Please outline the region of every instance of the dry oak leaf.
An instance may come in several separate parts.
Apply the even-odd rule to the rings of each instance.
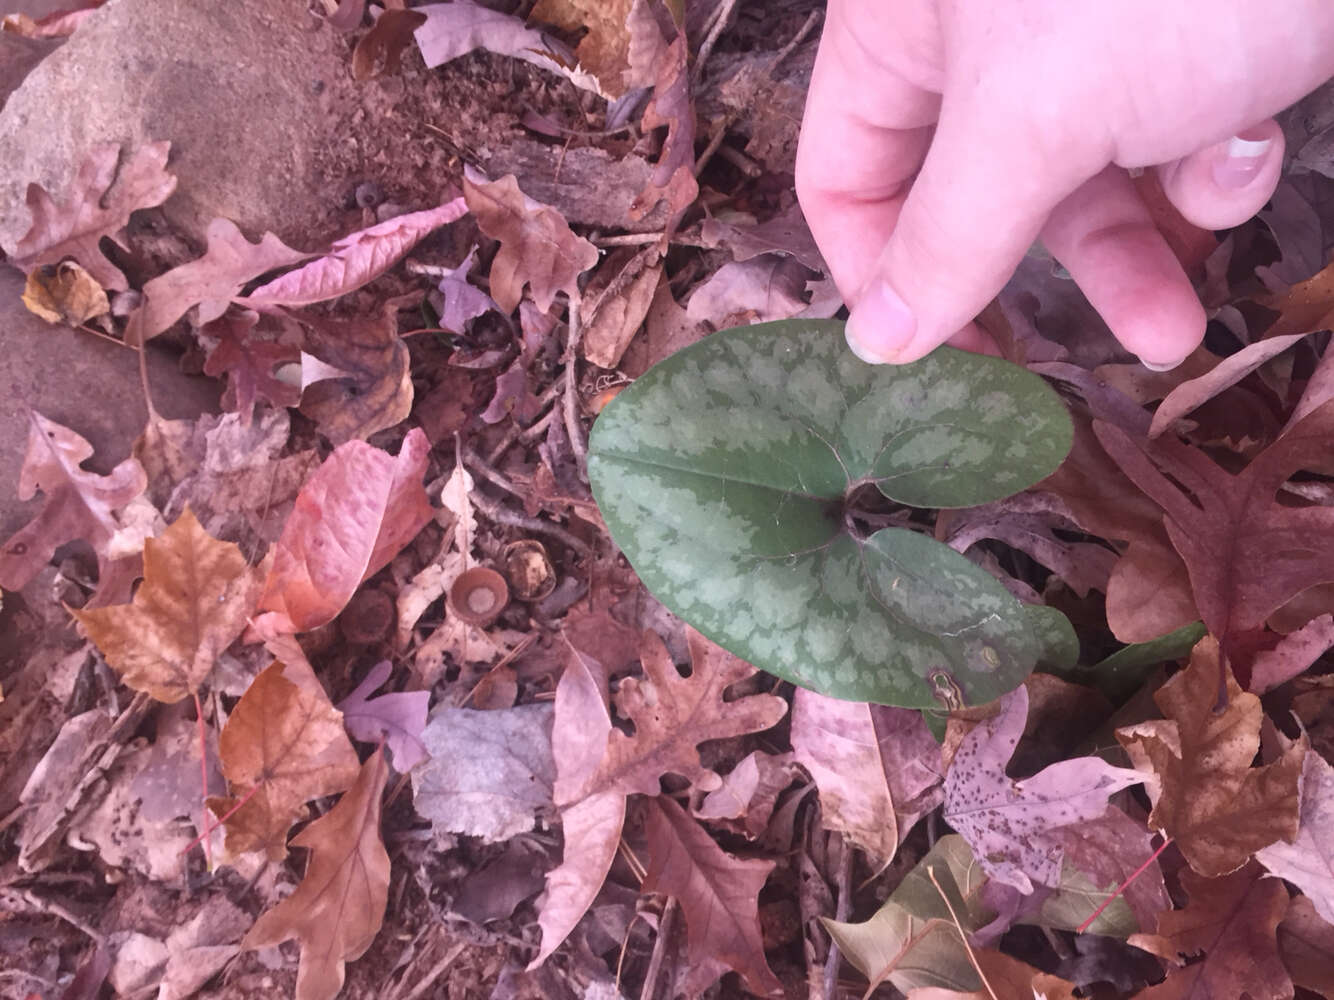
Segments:
[[[874,867],[891,860],[915,823],[942,802],[940,750],[918,711],[837,700],[800,688],[794,694],[790,736],[795,760],[813,776],[820,796],[822,826],[839,831],[869,853]]]
[[[1281,841],[1257,851],[1256,857],[1271,873],[1289,881],[1307,896],[1323,919],[1334,925],[1334,768],[1314,750],[1308,750],[1305,755],[1301,779],[1299,828],[1295,839],[1290,845]]]
[[[1163,438],[1151,443],[1110,424],[1098,422],[1093,428],[1104,448],[1133,482],[1163,508],[1168,536],[1186,564],[1199,614],[1211,633],[1220,638],[1226,650],[1234,634],[1262,626],[1268,617],[1298,594],[1314,585],[1334,580],[1334,507],[1283,507],[1275,501],[1280,486],[1298,470],[1326,462],[1334,425],[1333,401],[1320,407],[1253,459],[1238,475],[1229,474],[1200,450],[1178,440]]]
[[[696,125],[688,64],[689,56],[686,33],[682,27],[671,42],[657,49],[653,56],[653,96],[644,112],[641,124],[646,133],[663,126],[667,126],[667,134],[649,183],[636,197],[629,210],[631,220],[641,219],[655,208],[660,201],[666,200],[669,217],[665,231],[671,235],[700,191],[695,175],[695,155],[694,148]]]
[[[1174,839],[1192,869],[1213,878],[1238,870],[1257,851],[1280,840],[1292,842],[1299,830],[1299,779],[1305,751],[1304,741],[1289,748],[1277,762],[1261,767],[1250,767],[1259,747],[1263,713],[1258,696],[1242,692],[1228,670],[1226,674],[1226,708],[1218,713],[1219,644],[1208,636],[1196,645],[1188,667],[1167,681],[1153,696],[1167,718],[1117,730],[1117,736],[1138,769],[1157,777],[1147,785],[1155,804],[1147,824]]]
[[[71,612],[127,685],[162,702],[174,703],[196,693],[220,655],[244,630],[258,596],[260,581],[237,546],[209,536],[189,508],[157,539],[147,539],[144,551],[144,581],[129,604]]]
[[[1278,928],[1278,944],[1283,963],[1295,985],[1319,993],[1327,998],[1334,998],[1334,964],[1329,959],[1334,953],[1334,927],[1319,916],[1310,900],[1303,896],[1293,898]]]
[[[59,205],[38,184],[29,184],[26,202],[32,217],[31,227],[14,248],[5,248],[12,262],[28,274],[40,266],[57,263],[70,256],[77,260],[104,289],[123,290],[129,288],[123,273],[106,258],[98,246],[102,237],[116,238],[135,210],[159,206],[175,191],[176,179],[165,170],[171,143],[158,141],[139,148],[116,172],[121,149],[117,143],[98,144],[88,155]]]
[[[511,174],[491,183],[470,168],[464,177],[464,196],[482,231],[502,244],[490,272],[491,294],[503,311],[509,313],[518,307],[526,283],[536,306],[544,313],[551,308],[556,292],[563,291],[571,298],[578,297],[577,278],[599,261],[598,250],[591,242],[574,234],[558,210],[530,199],[520,191],[516,178]]]
[[[347,603],[360,584],[388,563],[430,520],[433,512],[422,483],[430,445],[421,429],[413,429],[405,438],[396,458],[361,441],[352,441],[338,447],[303,487],[276,547],[274,563],[258,607],[267,613],[255,621],[262,633],[305,632],[331,621]]]
[[[602,92],[609,98],[621,98],[629,87],[625,78],[630,69],[629,52],[631,40],[626,21],[635,0],[540,0],[528,15],[531,19],[549,23],[567,31],[576,32],[583,28],[588,30],[574,51],[580,65],[597,79]]]
[[[645,825],[648,853],[647,871],[641,891],[677,897],[685,918],[690,966],[704,966],[717,961],[740,974],[751,992],[762,996],[783,994],[783,987],[766,962],[758,915],[758,896],[775,864],[772,860],[738,860],[718,847],[709,834],[672,799],[664,796],[648,800]]]
[[[292,845],[311,849],[306,875],[293,893],[259,918],[242,941],[242,949],[270,947],[295,937],[302,944],[295,1000],[331,1000],[343,986],[346,962],[362,957],[382,927],[388,896],[390,861],[380,833],[381,798],[389,771],[378,749],[356,773],[355,782],[326,815],[316,820],[293,839]]]
[[[313,255],[286,246],[275,234],[265,233],[258,244],[251,243],[234,223],[224,218],[214,218],[206,230],[207,249],[202,257],[179,266],[147,282],[144,287],[145,304],[141,307],[139,336],[145,341],[165,331],[197,304],[199,324],[205,324],[221,316],[246,283],[273,269],[294,264]]]
[[[944,819],[968,841],[982,869],[992,878],[1028,894],[1034,891],[1033,881],[1055,888],[1060,887],[1064,847],[1059,832],[1066,827],[1096,819],[1107,811],[1109,796],[1119,790],[1144,780],[1136,770],[1115,767],[1098,758],[1085,757],[1059,761],[1031,777],[1014,781],[1004,771],[1024,730],[1028,706],[1028,691],[1022,686],[1000,699],[1000,714],[979,724],[965,737],[953,759],[945,780]]]
[[[22,295],[22,301],[28,310],[48,322],[78,326],[110,311],[110,304],[104,288],[82,267],[74,261],[63,261],[48,272],[46,267],[35,269],[28,275]]]
[[[300,411],[318,424],[321,432],[334,446],[356,439],[363,440],[408,418],[414,397],[408,346],[398,334],[393,309],[388,309],[378,316],[338,319],[308,315],[296,316],[305,333],[306,358],[312,355],[321,363],[337,369],[337,374],[306,386],[301,397]]]
[[[1279,956],[1276,930],[1288,907],[1288,892],[1280,880],[1267,878],[1255,862],[1223,878],[1206,878],[1186,870],[1179,876],[1190,901],[1185,908],[1159,914],[1157,934],[1134,934],[1126,942],[1186,968],[1169,971],[1166,980],[1137,994],[1138,1000],[1175,1000],[1248,996],[1252,1000],[1286,1000],[1293,996],[1293,984]],[[1186,966],[1186,959],[1203,953],[1202,959]]]
[[[908,991],[908,1000],[994,1000],[998,998],[1021,1000],[1076,1000],[1075,984],[1054,975],[1042,972],[1024,962],[1000,952],[987,949],[974,949],[973,956],[986,984],[981,990],[964,992],[938,987],[921,987]]]
[[[254,337],[253,333],[259,319],[258,313],[248,310],[227,313],[204,326],[200,333],[218,338],[218,343],[209,354],[204,364],[204,372],[212,377],[228,374],[228,389],[223,405],[239,414],[243,426],[249,426],[257,396],[263,397],[276,408],[296,406],[302,396],[299,388],[275,377],[273,371],[277,366],[298,361],[301,353],[296,347]]]
[[[298,307],[332,299],[356,290],[383,274],[435,229],[458,220],[468,211],[463,197],[458,197],[433,209],[400,215],[337,240],[329,253],[259,287],[237,300],[246,306],[261,307],[281,306]]]
[[[359,742],[374,742],[384,740],[395,770],[405,774],[428,757],[427,749],[421,739],[426,726],[430,695],[428,691],[389,692],[374,698],[368,697],[389,679],[392,671],[390,662],[386,660],[373,666],[359,685],[337,707],[343,712],[345,725],[351,737]]]
[[[686,628],[693,673],[687,678],[681,677],[661,638],[653,631],[644,631],[640,651],[645,677],[622,680],[616,706],[635,725],[633,736],[615,730],[608,738],[605,755],[577,794],[557,783],[557,804],[570,802],[596,791],[614,790],[624,794],[658,795],[663,773],[680,774],[702,791],[711,791],[721,786],[721,777],[701,763],[697,743],[762,731],[776,724],[786,712],[787,704],[781,697],[758,693],[729,702],[724,701],[725,689],[756,672],[754,667],[713,643],[694,630]]]
[[[272,861],[286,856],[286,832],[299,819],[306,801],[343,791],[356,780],[358,760],[344,729],[342,713],[335,709],[307,664],[275,662],[257,677],[233,709],[219,740],[219,752],[231,797],[208,800],[215,815],[224,816],[248,795],[249,799],[226,820],[228,851],[234,855],[251,850],[264,850]]]
[[[124,588],[128,597],[128,580],[115,571],[117,561],[110,546],[121,525],[113,513],[136,499],[147,488],[147,476],[137,459],[125,459],[107,477],[83,470],[79,465],[94,454],[91,444],[77,433],[29,410],[29,438],[18,486],[18,499],[29,500],[40,490],[46,497],[38,516],[0,545],[0,589],[17,590],[26,585],[49,560],[59,546],[80,537],[91,544],[99,560],[99,604],[119,600],[112,592]]]

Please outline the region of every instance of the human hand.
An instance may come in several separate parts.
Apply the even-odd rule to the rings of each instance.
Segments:
[[[854,352],[872,363],[912,362],[946,341],[975,349],[987,339],[971,321],[1005,283],[1038,237],[1074,278],[1120,342],[1151,368],[1174,368],[1202,341],[1206,319],[1198,298],[1126,174],[1126,169],[1154,167],[1168,198],[1191,223],[1216,230],[1237,225],[1263,208],[1279,179],[1284,139],[1271,116],[1334,76],[1334,5],[1325,0],[1257,4],[1251,0],[1116,0],[1110,3],[1072,3],[1067,0],[831,0],[809,92],[797,161],[797,192],[809,225],[852,312],[846,330]]]

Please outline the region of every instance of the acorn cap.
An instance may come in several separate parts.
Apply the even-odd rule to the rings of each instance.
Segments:
[[[556,587],[556,574],[548,554],[542,543],[532,539],[521,539],[508,544],[503,551],[501,560],[513,594],[519,599],[525,601],[541,600],[550,594]]]
[[[509,601],[509,590],[503,575],[488,567],[474,567],[459,576],[449,590],[448,605],[458,617],[467,623],[478,626],[487,626],[497,618]]]

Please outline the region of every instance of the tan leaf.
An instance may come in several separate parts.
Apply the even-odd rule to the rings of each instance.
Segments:
[[[287,247],[275,234],[265,233],[258,244],[251,244],[231,220],[216,218],[209,223],[206,234],[207,248],[204,256],[177,267],[147,282],[144,287],[145,302],[142,307],[140,335],[145,341],[165,331],[192,307],[199,305],[199,322],[203,324],[220,317],[245,283],[275,268],[293,264],[313,255]]]
[[[815,781],[820,795],[822,826],[839,831],[871,855],[873,867],[891,860],[914,824],[943,801],[941,753],[919,712],[833,699],[799,688],[793,702],[790,736],[796,761],[804,766]]]
[[[110,311],[110,304],[104,289],[84,268],[72,261],[65,261],[55,266],[51,273],[47,273],[47,268],[34,269],[28,276],[22,296],[23,301],[28,310],[50,323],[64,323],[75,327]]]
[[[80,537],[91,544],[99,561],[99,603],[113,603],[127,598],[134,575],[118,572],[111,546],[120,525],[114,513],[143,493],[148,481],[141,465],[133,458],[121,462],[107,477],[80,469],[81,463],[92,456],[94,450],[87,440],[71,430],[29,410],[29,440],[19,480],[18,499],[29,500],[40,490],[45,498],[41,510],[33,520],[0,545],[0,588],[13,591],[22,588],[46,564],[59,546]]]
[[[26,201],[32,216],[31,227],[10,254],[11,262],[26,272],[73,256],[104,289],[124,290],[128,287],[124,274],[105,257],[98,246],[103,236],[115,239],[135,210],[161,205],[176,188],[176,178],[164,170],[171,143],[159,142],[140,147],[116,172],[121,148],[115,142],[96,145],[81,165],[62,202],[58,204],[38,184],[29,184]]]
[[[598,251],[590,241],[574,235],[559,211],[523,195],[513,174],[491,183],[470,170],[464,177],[464,195],[469,209],[486,235],[501,242],[501,247],[493,262],[490,277],[492,296],[504,312],[512,312],[521,301],[524,284],[528,285],[533,301],[542,312],[549,311],[558,290],[572,297],[578,295],[577,280],[580,274],[598,262]]]
[[[1186,959],[1204,952],[1204,959],[1169,972],[1165,981],[1138,994],[1139,1000],[1172,1000],[1191,997],[1249,997],[1253,1000],[1285,1000],[1293,995],[1293,985],[1279,957],[1276,930],[1288,906],[1287,890],[1279,880],[1266,878],[1260,865],[1253,863],[1223,878],[1209,879],[1188,871],[1181,872],[1181,881],[1190,901],[1184,909],[1166,911],[1159,916],[1157,934],[1133,934],[1127,942],[1182,966]]]
[[[783,987],[766,962],[758,915],[758,896],[775,864],[772,860],[739,860],[721,850],[705,830],[669,797],[663,796],[648,800],[644,833],[648,843],[648,864],[641,890],[677,897],[685,917],[691,966],[715,960],[740,973],[750,991],[761,996],[783,994]]]
[[[787,711],[786,701],[774,695],[757,694],[726,703],[722,698],[727,688],[756,672],[752,666],[688,628],[688,642],[692,663],[691,677],[681,678],[660,636],[646,630],[640,647],[645,677],[622,680],[617,701],[620,713],[634,722],[633,736],[615,730],[609,737],[606,753],[595,773],[587,780],[583,794],[612,788],[624,794],[658,795],[661,775],[671,772],[687,778],[704,792],[720,786],[720,777],[701,763],[697,744],[764,730],[776,724]]]
[[[1076,1000],[1075,984],[1051,974],[1044,973],[1028,964],[1003,953],[987,949],[974,949],[973,954],[987,984],[980,990],[965,992],[936,987],[923,987],[911,990],[907,995],[909,1000],[992,1000],[996,998],[1041,998],[1045,1000]]]
[[[666,125],[667,135],[649,183],[630,206],[630,219],[641,219],[665,199],[669,216],[666,228],[668,233],[674,231],[686,211],[698,195],[699,187],[694,174],[695,157],[694,148],[696,125],[691,90],[687,38],[684,30],[678,30],[675,38],[659,49],[655,44],[652,69],[654,89],[652,97],[641,119],[645,133]]]
[[[1310,900],[1302,895],[1293,898],[1277,930],[1278,943],[1283,962],[1295,985],[1318,992],[1327,997],[1334,997],[1334,964],[1329,959],[1334,953],[1334,926],[1320,918]]]
[[[210,673],[217,658],[245,628],[259,593],[259,583],[238,547],[208,535],[188,507],[160,538],[147,540],[144,552],[144,581],[130,604],[73,612],[113,668],[131,688],[148,693],[157,700],[172,704],[195,693]]]
[[[794,775],[792,754],[770,755],[757,750],[747,755],[723,779],[722,785],[705,796],[698,809],[692,810],[694,817],[708,821],[714,827],[739,833],[751,840],[757,840],[767,829],[780,793],[792,783]]]
[[[1253,853],[1279,840],[1291,842],[1298,832],[1299,803],[1298,784],[1306,744],[1297,743],[1276,762],[1256,769],[1250,766],[1259,748],[1262,711],[1258,697],[1242,692],[1228,670],[1225,708],[1218,713],[1219,652],[1217,639],[1206,637],[1195,648],[1189,666],[1161,686],[1154,699],[1169,720],[1145,723],[1118,731],[1118,737],[1138,769],[1156,774],[1160,787],[1148,824],[1173,838],[1194,870],[1205,876],[1217,877],[1241,868]]]
[[[346,790],[357,777],[357,756],[344,730],[342,714],[335,709],[321,687],[305,665],[276,662],[258,676],[234,708],[221,734],[219,750],[231,797],[208,802],[216,815],[223,816],[254,789],[254,794],[226,822],[228,851],[234,854],[263,849],[273,861],[286,856],[286,834],[307,801]]]
[[[627,88],[623,78],[630,68],[629,57],[630,38],[626,23],[633,0],[540,0],[528,16],[532,19],[553,24],[567,31],[587,30],[575,51],[580,66],[596,77],[603,92],[611,99],[623,96]]]
[[[300,411],[318,424],[320,430],[335,446],[354,439],[365,439],[408,418],[414,397],[407,344],[398,336],[395,316],[388,311],[379,316],[345,320],[305,315],[298,317],[306,332],[306,349],[321,361],[340,370],[344,377],[325,379],[306,388],[301,397]]]
[[[329,813],[310,824],[291,843],[311,850],[305,876],[293,894],[259,917],[242,942],[243,949],[265,948],[296,937],[302,945],[296,992],[296,1000],[333,1000],[343,985],[346,962],[358,959],[370,946],[382,925],[388,897],[390,862],[380,834],[381,800],[388,770],[378,749],[357,772],[355,782]]]
[[[591,363],[604,368],[615,368],[632,339],[642,326],[663,272],[657,247],[637,251],[625,247],[606,261],[584,293],[581,309],[584,355]]]

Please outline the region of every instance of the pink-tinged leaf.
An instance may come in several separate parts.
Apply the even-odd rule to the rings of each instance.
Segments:
[[[1062,846],[1067,867],[1073,867],[1100,889],[1111,890],[1120,886],[1134,875],[1121,896],[1132,910],[1141,930],[1152,928],[1158,914],[1171,907],[1160,865],[1156,860],[1141,872],[1134,874],[1155,853],[1151,833],[1143,823],[1135,821],[1114,805],[1109,805],[1106,811],[1096,819],[1060,828],[1052,833]]]
[[[653,96],[643,115],[642,124],[646,133],[664,125],[669,129],[648,186],[637,196],[629,211],[630,219],[642,219],[663,200],[667,202],[669,218],[666,229],[669,234],[675,230],[685,212],[695,200],[700,190],[694,174],[695,157],[694,146],[696,125],[688,64],[687,34],[682,29],[671,42],[657,52],[653,67],[654,77]]]
[[[301,490],[275,550],[274,564],[257,607],[268,612],[255,622],[263,633],[272,634],[309,631],[332,620],[348,602],[360,583],[386,565],[431,519],[431,507],[422,483],[430,446],[423,432],[416,428],[407,435],[397,458],[357,440],[338,447]]]
[[[244,310],[237,313],[229,313],[206,325],[201,332],[219,338],[219,342],[206,359],[203,370],[210,376],[228,375],[228,398],[232,405],[228,407],[239,414],[242,426],[250,425],[257,396],[261,396],[277,408],[292,407],[300,401],[300,389],[275,377],[272,373],[277,366],[298,361],[301,352],[297,348],[253,337],[253,332],[259,318],[256,312]]]
[[[813,776],[820,795],[822,826],[839,831],[869,853],[874,867],[891,860],[915,823],[942,802],[940,750],[927,728],[920,712],[837,700],[798,687],[792,707],[791,738],[795,759]]]
[[[358,289],[389,270],[431,232],[462,217],[468,209],[461,196],[433,209],[402,215],[349,235],[335,242],[330,253],[259,287],[238,301],[251,306],[275,306],[298,307],[338,297]]]
[[[388,660],[375,664],[352,693],[336,707],[343,712],[345,726],[353,739],[362,742],[376,742],[383,739],[390,754],[392,767],[401,773],[408,772],[427,757],[427,750],[420,737],[426,725],[430,696],[428,691],[410,691],[384,694],[375,698],[368,697],[388,680],[392,669]]]
[[[1280,841],[1257,852],[1256,857],[1270,872],[1294,884],[1308,897],[1321,917],[1334,925],[1334,835],[1334,768],[1314,750],[1308,749],[1303,762],[1300,797],[1300,817],[1297,838],[1290,844]]]
[[[204,256],[177,267],[146,283],[143,290],[145,299],[141,314],[141,337],[146,341],[166,330],[194,306],[199,306],[199,323],[207,323],[221,316],[246,283],[273,269],[294,264],[313,255],[287,247],[275,234],[266,232],[258,244],[251,244],[232,221],[216,217],[209,225],[206,233],[207,249]]]
[[[176,178],[165,170],[171,143],[158,141],[139,148],[117,172],[120,148],[115,142],[96,145],[81,165],[62,202],[57,204],[38,184],[29,184],[26,202],[32,217],[31,227],[10,254],[11,262],[28,273],[39,267],[73,257],[105,288],[124,291],[128,286],[124,274],[106,258],[98,246],[103,236],[115,239],[134,211],[162,204],[176,188]]]
[[[443,329],[460,334],[464,333],[469,322],[490,310],[499,310],[499,306],[484,292],[467,281],[467,276],[476,262],[477,249],[474,245],[460,266],[446,272],[437,286],[442,298],[439,314],[440,325]]]
[[[1157,438],[1177,420],[1240,381],[1265,363],[1308,335],[1304,333],[1270,338],[1251,344],[1220,362],[1205,375],[1183,382],[1167,394],[1155,412],[1149,433],[1149,438]]]
[[[1059,886],[1064,849],[1056,831],[1071,825],[1096,819],[1105,813],[1110,794],[1144,780],[1138,771],[1115,767],[1098,758],[1086,757],[1060,761],[1029,778],[1015,781],[1004,772],[1023,732],[1028,710],[1028,692],[1022,687],[1001,698],[1000,714],[976,727],[961,743],[945,781],[944,819],[968,841],[983,870],[993,878],[1028,894],[1034,890],[1033,881],[1055,888]]]
[[[715,329],[784,319],[799,315],[807,306],[804,297],[809,271],[791,257],[770,254],[740,262],[728,263],[695,289],[687,305],[686,314],[691,321],[710,323]]]
[[[1334,614],[1326,613],[1313,619],[1300,629],[1283,637],[1274,649],[1258,653],[1252,663],[1249,690],[1255,694],[1263,694],[1303,673],[1327,650],[1334,646]]]
[[[766,962],[758,915],[758,896],[774,866],[774,861],[737,859],[723,851],[700,825],[671,798],[661,795],[648,801],[645,829],[648,846],[648,864],[641,890],[677,897],[685,918],[691,967],[715,960],[739,973],[750,991],[761,996],[783,994],[783,987]]]
[[[706,795],[699,808],[692,811],[696,817],[707,821],[713,826],[739,833],[751,840],[757,840],[767,829],[779,796],[792,782],[794,773],[792,754],[772,755],[757,750],[746,756],[723,780],[722,786]]]
[[[29,438],[18,487],[19,500],[29,500],[39,491],[44,494],[44,504],[35,518],[0,545],[0,589],[17,590],[27,584],[47,562],[61,544],[80,538],[89,542],[97,555],[99,566],[98,603],[121,603],[128,599],[128,586],[133,582],[110,551],[112,539],[121,526],[113,513],[143,493],[147,485],[146,473],[136,458],[125,459],[107,477],[81,469],[80,464],[94,454],[91,444],[75,432],[29,410]]]

